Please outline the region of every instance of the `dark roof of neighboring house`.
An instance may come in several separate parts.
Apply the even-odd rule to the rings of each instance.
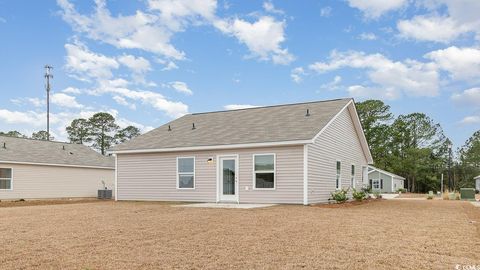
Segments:
[[[91,149],[87,146],[80,144],[74,144],[62,142],[48,141],[2,136],[0,136],[0,162],[27,163],[72,166],[95,167],[103,167],[114,168],[114,157],[106,157]]]
[[[171,148],[227,145],[238,144],[267,143],[306,140],[311,140],[326,126],[329,121],[351,102],[351,98],[333,100],[261,107],[213,112],[188,114],[149,132],[124,143],[114,147],[112,151],[163,149]],[[309,116],[306,116],[308,110]]]

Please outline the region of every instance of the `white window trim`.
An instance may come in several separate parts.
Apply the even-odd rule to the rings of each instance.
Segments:
[[[342,173],[342,161],[340,160],[336,160],[335,165],[335,189],[337,190],[341,190],[342,186],[342,177],[341,179]],[[337,163],[340,162],[340,172],[337,174]],[[337,175],[339,180],[338,182],[339,186],[337,186]]]
[[[276,154],[274,153],[263,153],[259,154],[253,154],[252,157],[252,170],[253,186],[253,190],[276,190],[276,185],[277,179],[276,174]],[[272,171],[256,171],[255,168],[255,157],[258,156],[267,156],[269,155],[273,155],[274,161],[273,159],[274,165],[273,163],[274,167],[273,172],[274,174],[273,180],[274,178],[274,184],[273,188],[257,188],[256,185],[256,173],[271,173]]]
[[[0,167],[0,169],[10,169],[11,171],[11,178],[0,178],[0,180],[10,180],[10,189],[0,189],[0,193],[2,191],[13,191],[14,175],[14,169],[11,167]]]
[[[194,190],[196,187],[196,161],[195,156],[181,156],[176,158],[176,189],[181,190]],[[189,175],[192,173],[179,173],[178,168],[179,163],[179,159],[184,159],[186,158],[193,158],[193,188],[183,188],[179,187],[179,178],[180,174]]]
[[[352,163],[350,167],[350,177],[351,177],[350,179],[352,188],[356,188],[356,176],[355,178],[356,174],[357,168],[356,164]],[[352,172],[352,165],[354,170],[353,171],[353,175]]]

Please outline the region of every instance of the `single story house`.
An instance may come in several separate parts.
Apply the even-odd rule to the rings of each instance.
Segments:
[[[389,193],[392,192],[396,192],[400,189],[404,189],[405,187],[404,182],[405,178],[378,168],[369,165],[368,173],[369,185],[373,191],[377,191]]]
[[[480,175],[475,177],[474,176],[476,190],[480,190]]]
[[[25,199],[40,199],[86,197],[97,197],[97,189],[104,189],[104,183],[108,189],[114,189],[114,158],[104,156],[84,145],[67,143],[0,136],[0,200]]]
[[[353,99],[339,99],[334,100],[201,113],[189,114],[115,147],[110,151],[116,155],[116,200],[186,201],[199,202],[275,203],[306,204],[327,202],[332,192],[341,188],[361,187],[367,177],[367,166],[373,161],[360,123]]]

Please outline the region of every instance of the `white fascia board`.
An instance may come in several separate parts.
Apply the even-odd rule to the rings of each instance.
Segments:
[[[12,164],[27,165],[45,166],[62,167],[84,168],[99,169],[104,169],[115,170],[115,168],[113,167],[94,166],[80,165],[59,164],[45,163],[24,162],[12,161],[4,161],[0,160],[0,163]]]
[[[302,145],[312,143],[312,140],[296,140],[292,141],[283,141],[277,142],[257,143],[239,144],[221,145],[203,146],[183,147],[167,148],[151,149],[142,149],[110,151],[107,153],[118,154],[148,153],[169,152],[192,151],[212,150],[227,149],[252,148],[265,147],[286,146],[297,145]]]

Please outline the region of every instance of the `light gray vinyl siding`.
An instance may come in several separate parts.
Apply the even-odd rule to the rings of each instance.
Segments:
[[[383,180],[383,188],[382,188],[378,191],[383,192],[393,192],[392,185],[392,178],[391,176],[381,172],[377,171],[373,171],[369,173],[369,180],[372,179],[372,180],[375,179]]]
[[[207,151],[181,152],[130,154],[117,154],[117,166],[118,170],[117,181],[118,200],[180,201],[209,202],[215,202],[217,198],[217,155],[238,155],[239,159],[239,201],[243,203],[286,203],[299,204],[303,202],[303,146],[297,146],[239,149]],[[264,154],[271,153],[276,154],[276,190],[253,190],[253,154]],[[176,172],[176,157],[195,157],[195,189],[190,190],[182,189],[177,189]],[[208,158],[213,158],[214,163],[207,163]]]
[[[404,187],[404,181],[403,179],[393,178],[393,187],[392,192],[396,192],[399,189],[403,189]]]
[[[362,166],[367,166],[367,160],[361,146],[360,140],[352,120],[351,114],[355,113],[351,104],[348,108],[341,112],[314,142],[313,144],[308,145],[308,203],[326,203],[331,196],[330,193],[336,190],[336,164],[337,160],[341,161],[341,184],[342,188],[350,188],[351,166],[354,163],[356,168],[355,175],[356,188],[362,188]]]
[[[97,197],[97,189],[103,189],[102,180],[104,181],[109,189],[114,189],[114,169],[101,169],[37,165],[0,163],[0,168],[12,168],[13,179],[12,184],[13,190],[0,190],[0,200],[5,199],[39,199],[62,198],[85,197]]]

